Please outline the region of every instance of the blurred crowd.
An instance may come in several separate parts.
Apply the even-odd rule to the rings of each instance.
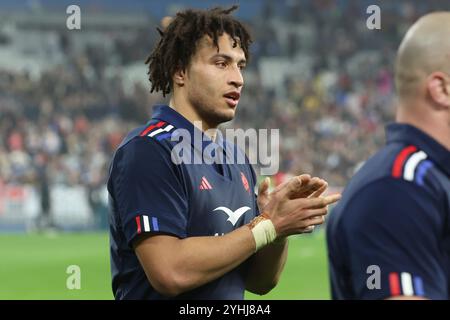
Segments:
[[[280,7],[273,1],[266,1],[262,10],[253,20],[245,22],[251,27],[254,39],[251,62],[247,72],[250,78],[245,85],[236,119],[225,127],[245,128],[280,128],[280,171],[275,177],[280,180],[285,175],[306,172],[325,178],[331,186],[344,186],[357,167],[384,143],[384,125],[393,119],[395,105],[393,83],[393,65],[396,49],[405,30],[417,17],[441,4],[435,1],[397,1],[382,13],[382,30],[370,30],[366,28],[367,15],[362,1],[349,1],[339,5],[334,1],[286,1]],[[81,52],[72,53],[70,39],[61,34],[59,46],[66,57],[64,64],[56,64],[37,79],[26,72],[13,72],[0,69],[0,184],[13,183],[84,185],[91,191],[104,186],[110,161],[114,151],[128,130],[147,121],[153,104],[166,101],[158,94],[149,94],[150,83],[137,83],[129,90],[124,90],[124,80],[119,73],[113,76],[107,72],[109,64],[142,63],[142,72],[146,72],[145,60],[157,38],[153,25],[136,31],[136,36],[126,41],[114,38],[114,33],[108,33],[114,44],[107,51],[104,47],[88,46]],[[310,72],[286,75],[276,86],[264,87],[261,69],[265,58],[293,59],[299,55],[311,58]],[[289,30],[305,30],[301,34]]]

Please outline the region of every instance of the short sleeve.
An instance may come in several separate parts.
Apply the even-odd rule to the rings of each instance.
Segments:
[[[423,188],[413,183],[391,178],[385,178],[372,183],[364,188],[353,197],[345,209],[346,220],[343,228],[349,253],[348,256],[353,287],[357,299],[382,299],[399,295],[409,295],[422,296],[433,299],[446,299],[448,295],[446,272],[446,255],[441,249],[441,239],[443,219],[439,211],[439,202]],[[379,281],[377,285],[377,276]]]
[[[186,228],[188,217],[188,202],[186,193],[179,168],[171,160],[170,151],[149,137],[136,137],[121,148],[116,154],[111,174],[112,189],[114,190],[114,199],[119,212],[119,217],[127,242],[130,248],[138,237],[145,234],[160,233],[171,234],[181,238],[186,237]]]

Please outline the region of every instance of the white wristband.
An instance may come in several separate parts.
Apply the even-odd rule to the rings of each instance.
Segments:
[[[261,248],[271,243],[275,240],[277,236],[275,228],[271,220],[270,219],[266,219],[257,223],[251,230],[253,234],[256,245],[256,247],[255,252],[259,250]]]

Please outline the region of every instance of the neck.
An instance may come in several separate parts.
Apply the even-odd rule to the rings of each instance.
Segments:
[[[396,120],[397,122],[409,124],[421,130],[430,136],[450,151],[450,128],[449,123],[445,121],[446,119],[441,115],[443,114],[429,112],[429,110],[424,110],[427,108],[422,108],[412,105],[408,105],[406,106],[400,105],[398,109]]]
[[[212,141],[215,141],[217,132],[217,126],[210,125],[204,120],[201,117],[195,110],[190,103],[189,103],[184,99],[179,98],[175,93],[171,98],[169,104],[170,107],[175,110],[195,126],[200,130],[204,132]]]

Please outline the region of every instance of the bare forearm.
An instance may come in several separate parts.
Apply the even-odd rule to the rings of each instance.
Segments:
[[[251,258],[252,260],[246,281],[246,289],[251,292],[258,294],[265,294],[267,293],[276,286],[283,270],[287,258],[288,250],[288,241],[287,238],[283,241],[278,243],[273,243],[265,247],[259,251]]]
[[[248,227],[244,226],[223,236],[213,237],[191,237],[181,240],[170,237],[156,237],[149,242],[140,245],[137,252],[139,257],[139,250],[158,250],[158,241],[164,241],[164,252],[159,251],[157,262],[152,259],[147,259],[147,261],[141,261],[152,285],[156,287],[160,286],[171,295],[176,295],[193,289],[216,279],[238,266],[252,255],[255,249],[255,242],[252,234]]]
[[[254,253],[255,247],[253,236],[248,228],[245,226],[226,235],[219,237],[202,237],[188,238],[180,242],[180,251],[185,253],[178,259],[178,267],[188,278],[186,283],[192,284],[205,284],[223,275],[236,267],[246,260]]]

